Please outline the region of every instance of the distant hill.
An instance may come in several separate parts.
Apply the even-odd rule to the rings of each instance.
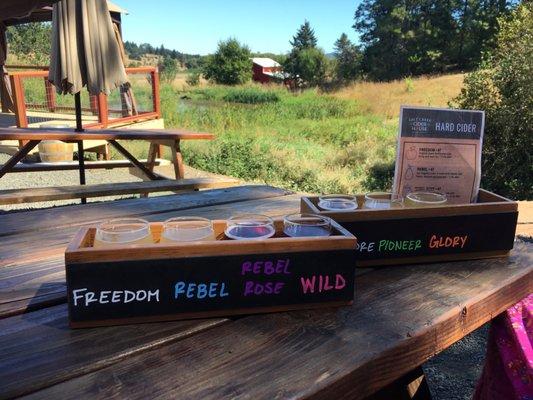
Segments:
[[[155,47],[147,43],[138,44],[130,41],[125,41],[124,46],[130,60],[134,61],[133,64],[138,64],[143,65],[147,63],[152,65],[163,58],[168,57],[175,59],[181,64],[182,68],[191,69],[195,69],[201,67],[205,57],[197,54],[189,54],[183,53],[174,49],[168,49],[163,46]]]

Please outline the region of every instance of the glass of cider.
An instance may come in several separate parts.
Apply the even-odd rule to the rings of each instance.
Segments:
[[[264,239],[272,237],[275,233],[275,229],[273,220],[267,216],[259,214],[240,214],[232,217],[228,219],[225,231],[225,235],[229,238],[235,240],[245,240],[249,239],[256,240]]]
[[[334,194],[335,195],[326,195],[319,197],[318,207],[323,210],[330,211],[350,211],[354,210],[358,208],[357,200],[354,196]]]
[[[405,202],[405,207],[414,208],[421,208],[438,206],[443,205],[447,203],[447,199],[446,195],[441,193],[435,192],[412,192],[406,195]]]
[[[400,196],[392,193],[386,192],[373,192],[365,194],[364,207],[366,209],[380,209],[403,208],[403,198]]]
[[[121,245],[140,245],[153,244],[153,240],[151,235],[149,223],[142,219],[129,218],[125,219],[112,219],[101,224],[97,227],[94,242],[94,247],[97,248]]]
[[[314,237],[331,236],[331,220],[327,217],[311,214],[302,214],[298,213],[285,216],[284,219],[284,233],[290,237]]]
[[[208,219],[199,217],[184,217],[170,218],[163,223],[163,228],[160,241],[161,244],[171,244],[179,242],[186,242],[210,240],[215,240],[215,235],[212,221]]]

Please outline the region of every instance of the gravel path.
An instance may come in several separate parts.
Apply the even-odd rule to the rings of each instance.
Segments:
[[[57,186],[66,186],[79,184],[79,174],[78,170],[68,171],[32,172],[8,173],[0,179],[0,190],[38,187]],[[142,180],[130,174],[126,167],[121,169],[103,170],[86,170],[86,180],[87,184],[141,181]],[[4,211],[51,207],[54,206],[72,204],[79,204],[79,199],[67,200],[7,205],[0,205],[0,210]],[[132,197],[131,195],[125,195],[121,196],[111,196],[104,199],[108,200]],[[0,154],[0,164],[4,163],[11,157],[5,154]],[[95,198],[86,200],[89,202],[102,201],[103,198]]]
[[[434,357],[423,366],[434,400],[466,400],[472,397],[476,382],[481,373],[484,358],[487,333],[487,325],[474,332],[445,351]],[[21,188],[77,185],[79,181],[78,171],[54,171],[52,172],[28,173],[11,173],[0,179],[0,190]],[[122,182],[133,182],[142,180],[129,173],[128,169],[114,169],[112,170],[86,170],[86,179],[88,184]],[[0,206],[0,212],[5,211],[47,207],[70,204],[79,204],[79,200],[71,200],[55,201],[4,206]],[[88,199],[89,202],[134,197],[130,195]],[[212,175],[188,168],[186,172],[187,176],[207,176]],[[0,154],[0,165],[10,157],[4,154]]]

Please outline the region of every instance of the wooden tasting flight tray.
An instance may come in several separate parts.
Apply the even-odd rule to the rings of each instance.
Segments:
[[[452,204],[427,208],[405,208],[380,210],[363,209],[364,195],[357,195],[359,209],[345,212],[324,211],[318,208],[318,197],[301,197],[301,212],[318,214],[330,217],[357,237],[357,252],[353,252],[358,267],[475,259],[491,257],[505,256],[513,248],[518,212],[518,203],[482,189],[480,189],[477,203],[458,205]]]
[[[187,242],[168,245],[157,244],[100,248],[92,248],[96,227],[81,228],[65,251],[65,258],[70,326],[75,328],[144,322],[267,312],[352,304],[354,294],[354,267],[353,256],[357,239],[334,221],[332,237],[284,237],[282,220],[275,220],[276,235],[270,239],[237,241],[227,239],[224,234],[225,221],[214,221],[216,241]],[[150,223],[153,239],[158,243],[163,223]]]

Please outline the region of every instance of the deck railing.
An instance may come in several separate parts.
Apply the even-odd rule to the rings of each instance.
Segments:
[[[125,69],[131,84],[129,88],[121,87],[114,90],[108,95],[100,94],[96,96],[90,95],[84,90],[81,97],[82,101],[83,128],[104,128],[136,122],[161,118],[159,87],[159,76],[157,67],[136,67]],[[10,79],[17,127],[29,127],[30,121],[48,121],[74,115],[74,97],[70,95],[57,95],[53,86],[48,81],[48,67],[8,66],[8,74]]]

